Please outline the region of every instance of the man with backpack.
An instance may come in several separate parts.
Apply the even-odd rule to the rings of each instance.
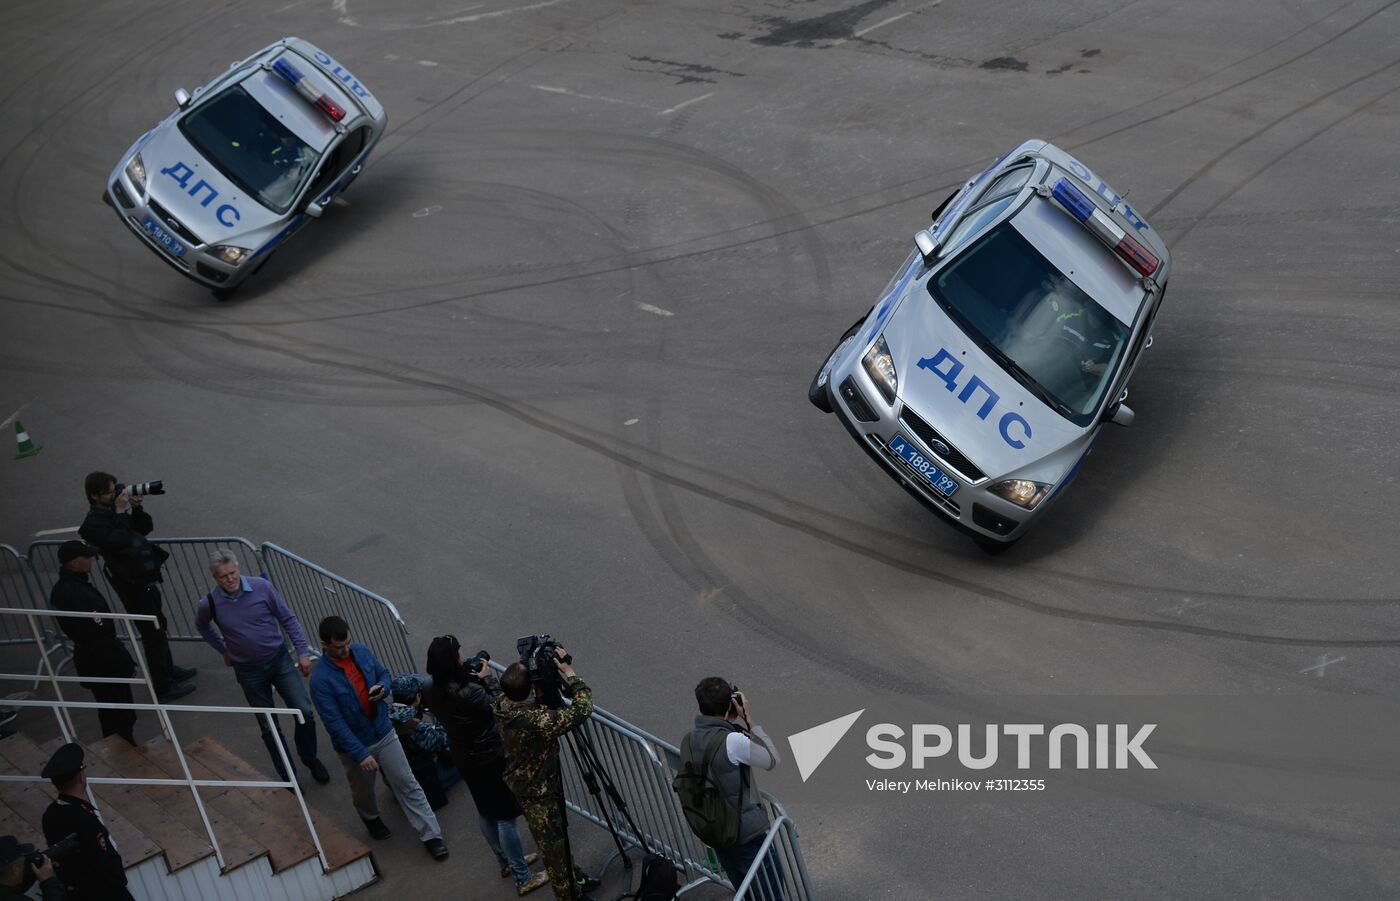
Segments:
[[[694,691],[699,709],[693,728],[680,745],[680,770],[673,784],[690,827],[703,842],[714,850],[736,890],[754,864],[770,825],[752,776],[753,769],[772,770],[782,761],[775,744],[761,726],[752,725],[750,709],[745,695],[724,678],[710,677],[701,680]],[[780,899],[782,880],[774,854],[769,854],[753,884],[763,899]]]
[[[309,648],[303,628],[276,588],[266,578],[241,576],[237,557],[225,548],[211,553],[208,567],[217,584],[198,604],[194,622],[207,643],[221,654],[226,665],[232,668],[250,706],[272,708],[274,687],[286,705],[302,710],[304,721],[295,725],[294,732],[297,755],[318,783],[328,784],[331,774],[318,758],[314,709],[303,680],[312,670]],[[270,714],[256,714],[261,734],[279,778],[288,779],[277,744],[287,747],[280,727]],[[295,647],[297,659],[294,665],[287,651],[284,633]]]

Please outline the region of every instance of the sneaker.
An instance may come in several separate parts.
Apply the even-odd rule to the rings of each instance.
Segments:
[[[449,851],[444,841],[440,838],[432,838],[424,842],[425,847],[435,861],[441,861],[447,859],[449,855]]]
[[[197,688],[194,684],[187,682],[178,682],[167,686],[164,690],[157,693],[158,701],[163,704],[169,704],[194,692]]]
[[[526,882],[522,884],[517,884],[516,888],[518,896],[523,896],[550,883],[551,879],[547,870],[543,870],[536,873]]]
[[[580,870],[575,870],[576,882],[580,891],[587,892],[599,888],[602,884],[601,880],[588,875]]]
[[[314,758],[304,762],[316,782],[323,785],[330,782],[330,774],[325,766],[317,759]]]
[[[198,672],[197,668],[189,668],[177,666],[171,666],[171,672],[172,682],[185,682],[194,678]]]
[[[381,818],[366,819],[362,817],[362,820],[367,828],[372,838],[376,840],[383,840],[388,839],[391,835],[391,831],[383,822]]]
[[[528,866],[539,860],[539,854],[536,852],[528,852],[523,859],[524,863]],[[508,865],[503,865],[501,869],[501,878],[511,878],[512,872]]]

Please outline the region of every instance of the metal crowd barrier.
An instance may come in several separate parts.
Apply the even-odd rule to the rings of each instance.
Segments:
[[[24,556],[9,545],[0,545],[0,607],[33,609],[42,603],[31,581],[33,575]],[[0,618],[0,646],[19,644],[34,644],[34,638],[22,621],[11,618]]]
[[[261,550],[267,569],[267,578],[277,587],[308,633],[308,640],[313,648],[319,646],[316,631],[321,620],[328,615],[340,615],[348,622],[353,639],[369,646],[392,673],[418,673],[423,666],[415,662],[408,640],[409,631],[395,606],[388,600],[272,543],[264,543]]]
[[[611,778],[628,813],[642,835],[634,835],[627,819],[603,790],[596,797],[587,787],[577,741],[566,740],[562,769],[567,806],[583,818],[605,829],[611,824],[625,844],[666,856],[682,870],[685,883],[681,893],[710,882],[732,887],[715,856],[691,833],[671,784],[679,764],[679,748],[595,706],[594,714],[579,731],[588,739],[592,755]],[[735,898],[763,901],[811,901],[814,896],[793,822],[775,799],[760,790],[760,800],[772,824],[761,853]]]

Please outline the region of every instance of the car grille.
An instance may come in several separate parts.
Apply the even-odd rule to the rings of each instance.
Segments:
[[[969,481],[975,482],[985,478],[985,474],[963,454],[906,405],[901,414],[901,420],[922,442],[935,456]],[[948,454],[940,454],[934,451],[932,445],[935,440],[950,448]]]
[[[868,435],[868,439],[877,446],[884,457],[892,463],[903,476],[905,481],[909,484],[923,497],[936,504],[955,519],[960,519],[960,506],[955,502],[938,491],[934,490],[925,477],[908,464],[899,454],[890,450],[883,440],[875,435]]]
[[[151,211],[158,220],[162,227],[168,227],[188,243],[194,245],[200,245],[204,243],[194,233],[175,217],[153,200],[148,204]]]

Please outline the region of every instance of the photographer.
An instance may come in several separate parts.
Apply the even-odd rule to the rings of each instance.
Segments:
[[[694,721],[694,728],[682,741],[680,751],[683,762],[687,760],[694,766],[708,760],[714,781],[723,789],[728,803],[738,810],[738,827],[734,844],[714,849],[732,884],[737,888],[753,865],[770,825],[757,789],[753,784],[752,769],[773,770],[781,761],[776,745],[761,726],[751,725],[751,712],[746,696],[727,680],[716,676],[700,680],[695,690],[699,712]],[[782,881],[772,855],[766,858],[755,884],[762,886],[764,898],[780,898]]]
[[[505,746],[493,716],[493,705],[503,696],[499,683],[489,666],[489,656],[481,651],[474,660],[479,663],[471,669],[464,662],[460,645],[454,635],[435,637],[428,650],[427,673],[433,678],[429,702],[447,732],[453,762],[467,784],[475,805],[482,834],[497,859],[503,878],[513,875],[518,895],[522,896],[548,883],[548,872],[532,873],[529,865],[538,855],[525,856],[515,820],[523,814],[519,803],[502,778],[506,767]]]
[[[196,690],[190,682],[197,670],[175,666],[171,655],[159,584],[162,580],[161,568],[169,554],[146,539],[153,529],[153,519],[143,508],[143,498],[118,486],[115,477],[97,470],[85,478],[85,492],[91,506],[79,530],[82,540],[100,549],[108,578],[128,613],[157,616],[157,623],[141,622],[136,623],[153,683],[160,701],[167,704]]]
[[[58,791],[58,797],[42,814],[42,828],[49,845],[58,845],[70,836],[76,836],[77,846],[58,860],[57,874],[73,901],[132,901],[122,860],[96,810],[88,800],[83,747],[69,742],[55,751],[41,772],[41,776],[50,780]]]
[[[554,684],[532,683],[529,666],[518,661],[507,668],[499,681],[504,696],[495,703],[494,712],[509,763],[503,778],[517,798],[550,875],[555,898],[562,901],[579,897],[576,892],[596,888],[600,883],[572,866],[567,849],[567,830],[559,756],[559,740],[569,732],[581,726],[594,710],[590,688],[575,674],[564,648],[555,646],[553,665],[566,681],[572,704],[562,708],[552,708],[540,703],[553,692]],[[535,703],[530,701],[533,688]]]
[[[71,897],[56,876],[51,862],[43,855],[37,853],[33,845],[22,844],[12,835],[0,836],[0,901],[12,899],[30,898],[29,890],[37,881],[42,901],[67,901]],[[37,858],[37,863],[31,858]]]

